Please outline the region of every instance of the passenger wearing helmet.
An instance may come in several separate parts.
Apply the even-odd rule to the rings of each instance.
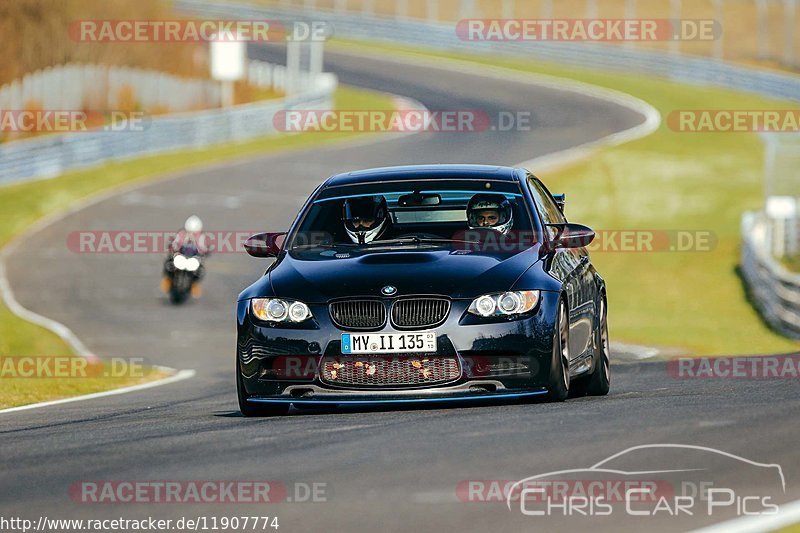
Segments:
[[[389,212],[385,197],[381,195],[376,196],[349,198],[343,202],[342,219],[346,233],[353,243],[360,244],[370,243],[383,235],[389,224]]]
[[[468,224],[470,229],[489,228],[499,232],[505,235],[509,233],[513,225],[513,210],[510,202],[503,194],[476,194],[470,201],[467,207],[467,216]]]

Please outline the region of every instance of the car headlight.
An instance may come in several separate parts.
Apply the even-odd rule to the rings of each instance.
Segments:
[[[285,322],[300,323],[312,317],[312,313],[305,303],[298,301],[292,301],[276,298],[254,298],[251,302],[251,307],[253,315],[260,320],[272,322]]]
[[[468,308],[468,313],[486,318],[493,317],[516,315],[528,312],[535,308],[540,298],[540,291],[535,290],[531,291],[511,291],[502,293],[482,295],[474,300]]]
[[[173,257],[173,264],[177,270],[185,270],[187,265],[187,258],[180,254],[178,254]]]

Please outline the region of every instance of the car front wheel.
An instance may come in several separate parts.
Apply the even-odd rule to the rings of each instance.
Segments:
[[[567,311],[565,303],[561,301],[558,308],[556,325],[554,334],[552,359],[548,386],[549,394],[549,399],[553,401],[563,401],[568,397],[570,384],[569,367],[569,324]]]
[[[610,387],[610,354],[607,315],[607,306],[605,298],[600,301],[600,308],[599,323],[596,335],[595,362],[595,370],[589,380],[586,391],[588,395],[602,396],[608,394]]]

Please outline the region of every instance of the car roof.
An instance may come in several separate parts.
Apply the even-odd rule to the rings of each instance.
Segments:
[[[374,182],[397,181],[414,179],[437,180],[468,180],[472,179],[476,180],[517,181],[516,169],[511,167],[480,165],[448,164],[439,164],[437,165],[415,165],[375,168],[349,172],[335,175],[329,178],[325,183],[325,187],[360,184]]]

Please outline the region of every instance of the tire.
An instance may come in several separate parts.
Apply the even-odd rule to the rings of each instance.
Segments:
[[[239,365],[237,361],[236,370],[237,393],[239,408],[243,416],[248,417],[259,417],[280,416],[288,414],[289,408],[289,404],[269,404],[255,405],[247,402],[247,395],[241,378]]]
[[[570,380],[569,373],[569,327],[568,316],[565,303],[561,300],[559,304],[553,342],[553,352],[551,362],[550,374],[548,382],[548,398],[552,401],[564,401],[569,395]]]
[[[187,278],[185,273],[181,272],[175,272],[172,276],[169,294],[170,303],[177,305],[182,303],[187,299],[191,285],[190,281]]]
[[[586,385],[586,394],[594,396],[603,396],[608,394],[610,387],[610,365],[609,354],[610,356],[607,316],[607,304],[604,295],[600,304],[600,314],[596,333],[595,346],[595,368]]]
[[[171,304],[178,305],[183,303],[186,299],[187,293],[172,288],[169,293],[169,299]]]

